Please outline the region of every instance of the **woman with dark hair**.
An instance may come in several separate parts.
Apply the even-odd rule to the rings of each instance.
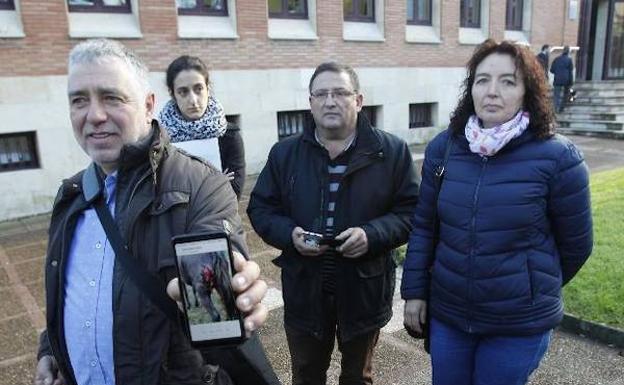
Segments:
[[[449,129],[439,135],[427,146],[422,173],[422,183],[404,268],[401,290],[405,303],[405,326],[421,333],[428,319],[434,385],[505,384],[525,384],[547,350],[552,330],[561,321],[563,314],[561,287],[572,279],[589,256],[592,248],[592,225],[587,167],[579,150],[567,139],[554,133],[555,122],[543,69],[528,49],[513,43],[488,40],[478,47],[469,61],[460,102],[452,115]]]
[[[234,192],[239,200],[243,190],[245,177],[245,163],[243,143],[238,126],[227,122],[223,108],[211,92],[207,66],[197,57],[185,55],[177,58],[168,67],[166,73],[166,82],[171,99],[159,114],[159,123],[166,128],[173,144],[192,154],[205,159],[223,170],[230,179]],[[279,385],[279,381],[268,360],[258,336],[255,332],[251,337],[240,346],[217,349],[209,356],[207,351],[203,352],[207,362],[219,362],[237,384]]]
[[[177,58],[168,67],[166,73],[166,81],[171,100],[164,106],[159,115],[159,121],[167,130],[172,143],[192,154],[203,158],[224,171],[229,178],[239,200],[244,186],[245,176],[245,166],[244,147],[239,127],[232,123],[227,123],[223,108],[211,92],[207,66],[197,57],[185,55]]]

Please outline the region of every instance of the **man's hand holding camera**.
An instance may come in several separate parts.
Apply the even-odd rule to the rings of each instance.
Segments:
[[[334,248],[346,258],[358,258],[368,252],[368,240],[365,231],[360,227],[353,227],[345,230],[335,237],[335,240],[341,244]],[[291,235],[294,247],[301,255],[308,256],[317,256],[321,255],[328,250],[331,246],[323,244],[322,235],[307,232],[300,227],[295,227]],[[315,241],[313,235],[317,235],[319,239]]]

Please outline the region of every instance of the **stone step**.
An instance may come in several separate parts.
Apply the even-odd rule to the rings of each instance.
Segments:
[[[624,140],[624,130],[618,130],[620,131],[612,130],[608,130],[587,128],[583,129],[579,128],[561,127],[557,127],[557,132],[563,134],[578,135],[582,135],[593,136],[612,139],[617,139]]]
[[[616,97],[613,96],[609,97],[591,97],[581,96],[577,94],[575,101],[575,103],[587,104],[606,105],[611,105],[620,104],[624,103],[624,96]]]
[[[577,92],[577,97],[624,97],[624,88],[618,89],[606,89],[602,90],[588,89],[578,89],[574,88]]]
[[[578,82],[573,85],[573,88],[577,90],[585,90],[589,89],[598,90],[624,89],[624,81],[591,81],[587,82]]]
[[[624,131],[624,122],[602,121],[575,120],[563,119],[563,118],[557,120],[559,124],[559,127],[579,130],[598,131]]]
[[[620,122],[624,122],[624,111],[621,111],[621,113],[603,113],[591,111],[592,112],[580,112],[572,110],[568,107],[566,107],[563,112],[557,115],[559,119],[573,121],[597,121]]]
[[[607,105],[601,105],[586,103],[579,103],[577,98],[573,103],[567,104],[565,108],[565,112],[576,113],[607,113],[624,114],[624,103]]]

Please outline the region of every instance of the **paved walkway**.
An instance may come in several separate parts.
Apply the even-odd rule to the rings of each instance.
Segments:
[[[0,385],[12,385],[31,384],[36,352],[38,332],[44,327],[43,270],[43,256],[45,252],[48,216],[44,215],[0,224],[0,374]],[[556,331],[547,356],[531,381],[532,385],[560,384],[579,385],[624,385],[624,358],[618,350],[581,337]],[[382,331],[374,363],[376,383],[385,385],[398,384],[430,384],[430,368],[428,357],[422,349],[421,342],[414,342],[402,329],[402,303],[396,294],[395,299],[395,317]],[[290,367],[288,351],[282,325],[283,314],[278,269],[269,262],[278,252],[265,245],[251,229],[247,217],[243,215],[244,225],[248,233],[248,242],[255,260],[260,264],[264,276],[271,288],[265,302],[272,308],[268,322],[261,330],[261,337],[279,378],[286,384],[290,383]],[[613,141],[588,137],[574,137],[573,140],[583,149],[592,172],[618,167],[624,167],[624,141]],[[328,384],[337,384],[340,358],[339,352],[335,352],[330,368]],[[412,150],[419,164],[422,160],[423,146],[414,146]],[[241,203],[241,214],[247,204],[248,190]],[[247,191],[255,181],[252,176],[249,181]]]

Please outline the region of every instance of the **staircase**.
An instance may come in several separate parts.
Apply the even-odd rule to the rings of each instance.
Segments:
[[[559,124],[558,131],[562,133],[593,135],[620,139],[624,139],[624,81],[588,81],[576,83],[573,87],[577,92],[576,98],[574,102],[566,104],[562,113],[557,114],[557,120]]]

